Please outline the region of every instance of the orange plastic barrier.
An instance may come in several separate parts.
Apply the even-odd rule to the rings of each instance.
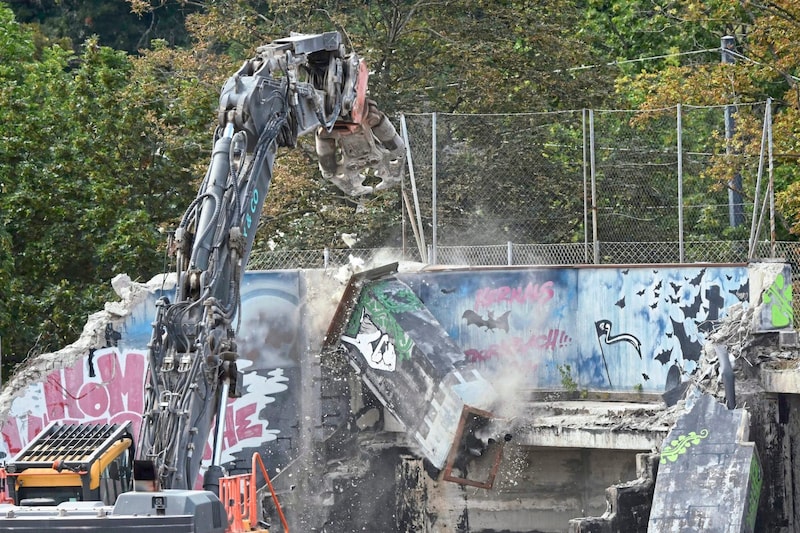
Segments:
[[[258,523],[258,489],[256,481],[257,465],[261,471],[271,495],[284,532],[289,533],[289,528],[268,474],[259,453],[253,453],[251,473],[222,477],[219,481],[220,499],[224,506],[228,517],[228,533],[242,533],[255,530]]]

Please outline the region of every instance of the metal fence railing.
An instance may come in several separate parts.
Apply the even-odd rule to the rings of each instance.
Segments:
[[[502,245],[440,246],[438,256],[438,264],[457,266],[583,265],[594,264],[591,247],[581,243],[553,244],[529,244],[507,243]],[[422,262],[416,249],[382,248],[378,249],[343,249],[264,251],[252,253],[247,269],[254,270],[333,268],[349,265],[365,268],[381,266],[393,262]],[[783,259],[792,265],[794,279],[800,280],[800,242],[778,241],[773,246],[768,242],[758,242],[756,258],[748,258],[748,241],[692,241],[685,243],[685,263],[745,263],[753,259],[771,257]],[[600,264],[651,264],[678,263],[679,246],[677,242],[600,242]]]
[[[798,243],[764,241],[774,233],[774,193],[770,187],[762,193],[764,168],[773,169],[763,154],[772,154],[771,101],[755,103],[708,107],[678,106],[656,110],[586,110],[506,115],[421,114],[400,116],[400,130],[407,144],[407,169],[396,219],[404,234],[394,248],[254,251],[249,264],[250,269],[321,268],[352,263],[379,264],[394,261],[420,261],[433,264],[464,265],[541,265],[727,262],[740,263],[756,258],[779,257],[798,265]],[[726,121],[732,110],[741,131],[732,130]],[[757,199],[747,206],[741,198]],[[772,227],[762,227],[768,218]]]
[[[414,216],[403,219],[416,227],[415,240],[408,239],[404,245],[432,253],[431,262],[449,261],[456,247],[481,247],[489,262],[497,263],[506,256],[503,242],[548,244],[581,243],[590,248],[593,263],[607,262],[600,254],[633,262],[674,262],[695,260],[697,250],[684,249],[684,242],[748,239],[753,219],[759,220],[760,206],[745,204],[742,198],[758,198],[765,153],[771,153],[771,102],[736,105],[734,112],[741,131],[726,129],[726,115],[732,106],[695,107],[679,105],[659,110],[585,110],[507,115],[466,115],[444,114],[402,115],[401,130],[408,145],[408,169],[404,191],[413,198]],[[607,251],[615,243],[631,243],[636,249]],[[761,240],[767,232],[760,227],[751,240]],[[673,253],[672,243],[678,243],[677,255]],[[654,243],[644,248],[634,243]],[[770,127],[770,135],[760,135]]]

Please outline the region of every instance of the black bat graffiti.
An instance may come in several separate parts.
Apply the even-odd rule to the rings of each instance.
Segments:
[[[118,341],[120,341],[122,337],[121,333],[113,329],[112,323],[106,323],[104,334],[106,343],[106,347],[114,347],[118,346]]]
[[[621,308],[624,308],[625,306],[625,297],[622,297],[621,299],[617,301],[615,305]]]
[[[688,283],[694,286],[698,286],[701,282],[702,278],[707,270],[703,268],[696,277],[689,280],[689,278],[684,278],[690,282]]]
[[[683,313],[685,317],[690,318],[695,318],[698,314],[701,308],[702,302],[702,296],[699,292],[695,297],[694,301],[688,306],[683,306],[679,308]]]
[[[749,294],[749,280],[736,289],[730,290],[728,292],[733,295],[741,302],[747,301]]]
[[[677,294],[681,288],[682,286],[673,282],[671,282],[669,283],[675,294]]]
[[[696,340],[692,340],[686,332],[684,324],[671,319],[674,333],[678,340],[681,348],[682,354],[684,360],[698,361],[700,356],[702,347],[700,342]]]
[[[487,318],[485,319],[473,310],[467,310],[462,314],[462,318],[467,320],[467,325],[475,325],[479,327],[483,327],[488,330],[501,329],[507,332],[509,331],[509,325],[508,318],[511,311],[507,311],[497,318],[494,317],[492,311],[488,311]]]
[[[673,349],[671,348],[668,350],[664,350],[660,352],[655,356],[655,360],[659,361],[662,365],[666,365],[670,362]]]

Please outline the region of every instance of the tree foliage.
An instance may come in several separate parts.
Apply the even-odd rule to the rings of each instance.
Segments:
[[[800,3],[795,0],[784,0],[766,3],[740,2],[732,0],[715,0],[711,2],[656,2],[652,4],[666,21],[683,29],[678,36],[683,44],[683,51],[715,49],[714,53],[686,56],[656,69],[643,69],[618,78],[618,90],[632,104],[647,109],[659,109],[679,103],[687,105],[712,105],[741,104],[736,110],[735,138],[729,140],[709,130],[708,139],[716,142],[708,147],[716,154],[711,166],[704,174],[708,191],[728,187],[731,176],[738,171],[744,175],[744,188],[740,190],[746,201],[753,201],[763,124],[763,106],[751,105],[771,98],[773,102],[773,136],[776,168],[774,174],[777,197],[785,227],[796,233],[800,232],[800,191],[795,163],[800,132],[797,119],[799,106],[797,68],[798,45],[795,37],[800,29]],[[735,40],[730,62],[722,63],[720,41],[728,35]],[[692,35],[702,37],[696,41],[690,40]]]
[[[10,0],[8,4],[14,12],[16,20],[35,29],[37,38],[61,43],[66,48],[79,52],[81,46],[87,39],[95,37],[100,45],[135,54],[140,50],[148,48],[152,40],[162,40],[177,46],[185,46],[190,42],[185,26],[186,16],[198,9],[192,2],[173,2],[160,6],[145,13],[134,13],[126,0]]]
[[[791,227],[800,233],[800,189],[795,162],[798,151],[800,96],[796,77],[800,2],[787,0],[762,4],[725,0],[674,2],[670,0],[549,0],[544,2],[467,0],[225,0],[186,2],[178,0],[72,1],[0,3],[0,249],[0,329],[5,353],[18,360],[29,352],[56,348],[74,340],[85,317],[107,297],[108,280],[121,271],[143,280],[162,270],[165,236],[193,197],[208,164],[220,86],[259,45],[294,32],[340,31],[370,66],[370,93],[392,117],[401,112],[506,113],[628,106],[651,110],[684,106],[775,101],[776,179],[782,213]],[[363,247],[398,243],[399,194],[396,190],[357,200],[345,198],[319,176],[311,139],[300,139],[299,149],[280,152],[256,247],[315,248],[340,245],[340,233],[358,233]],[[524,170],[507,185],[521,198],[505,207],[535,217],[582,203],[578,190],[558,177],[570,164],[562,150],[536,148],[515,138],[512,123],[502,146],[487,141],[480,123],[439,132],[450,154],[441,160],[453,179],[451,210],[443,215],[474,222],[485,178],[465,170],[473,159],[506,174],[513,153]],[[727,142],[709,128],[703,147],[719,156],[706,172],[690,176],[697,194],[725,187],[732,168],[754,168],[747,156],[758,145],[760,105],[740,108],[733,156],[726,154]],[[720,65],[718,47],[723,35],[736,37],[736,63]],[[560,220],[552,229],[553,239],[573,240],[568,230],[580,221]],[[562,144],[576,145],[579,130],[552,125]],[[720,233],[699,221],[694,227],[709,238]],[[752,194],[754,172],[747,170],[744,193]],[[639,201],[630,194],[608,200],[619,203]],[[536,203],[524,200],[535,185]],[[661,144],[673,145],[666,133]]]
[[[147,279],[163,269],[161,228],[179,216],[196,189],[197,129],[207,129],[211,105],[210,91],[200,85],[193,72],[180,71],[180,56],[156,50],[139,60],[88,39],[79,55],[55,45],[36,51],[33,34],[17,25],[7,8],[0,9],[0,35],[8,35],[12,44],[1,47],[4,57],[2,73],[0,111],[3,115],[3,133],[0,137],[0,215],[3,223],[0,277],[10,281],[3,284],[4,307],[0,312],[0,330],[8,362],[18,361],[31,352],[56,349],[75,340],[88,313],[101,307],[108,294],[109,281],[115,274],[125,272],[135,278]]]

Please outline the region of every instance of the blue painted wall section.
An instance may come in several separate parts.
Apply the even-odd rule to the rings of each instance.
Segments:
[[[659,265],[620,267],[551,267],[499,270],[405,273],[397,276],[408,284],[465,354],[467,361],[476,363],[485,376],[524,375],[524,387],[534,389],[564,389],[564,371],[568,365],[571,378],[580,389],[661,392],[671,389],[696,367],[705,336],[730,306],[748,300],[748,271],[745,265]]]
[[[272,473],[287,466],[297,455],[300,432],[298,425],[301,388],[299,363],[307,350],[303,325],[304,285],[301,271],[282,271],[278,272],[248,272],[244,278],[242,290],[242,322],[238,340],[241,358],[239,367],[244,373],[243,397],[229,400],[224,438],[225,442],[224,463],[230,474],[250,471],[252,454],[259,450]],[[2,427],[0,458],[15,453],[52,420],[71,420],[81,422],[112,422],[131,420],[137,433],[144,404],[144,377],[156,299],[163,294],[170,297],[171,291],[157,291],[135,306],[120,327],[107,333],[106,346],[92,351],[66,368],[53,370],[38,383],[31,383],[25,395],[12,402],[11,415]],[[210,446],[204,453],[210,458]]]
[[[294,457],[299,435],[300,361],[306,344],[302,336],[302,305],[304,301],[300,270],[247,272],[242,283],[241,296],[242,319],[237,340],[240,355],[239,368],[244,374],[245,393],[242,398],[229,401],[231,414],[227,423],[226,444],[233,459],[224,466],[232,473],[250,471],[252,452],[260,451],[270,469],[278,471],[288,465]],[[120,333],[119,347],[123,353],[130,350],[145,352],[153,329],[151,325],[155,311],[155,301],[161,294],[150,296],[146,303],[136,308]],[[172,292],[164,292],[169,298]]]

